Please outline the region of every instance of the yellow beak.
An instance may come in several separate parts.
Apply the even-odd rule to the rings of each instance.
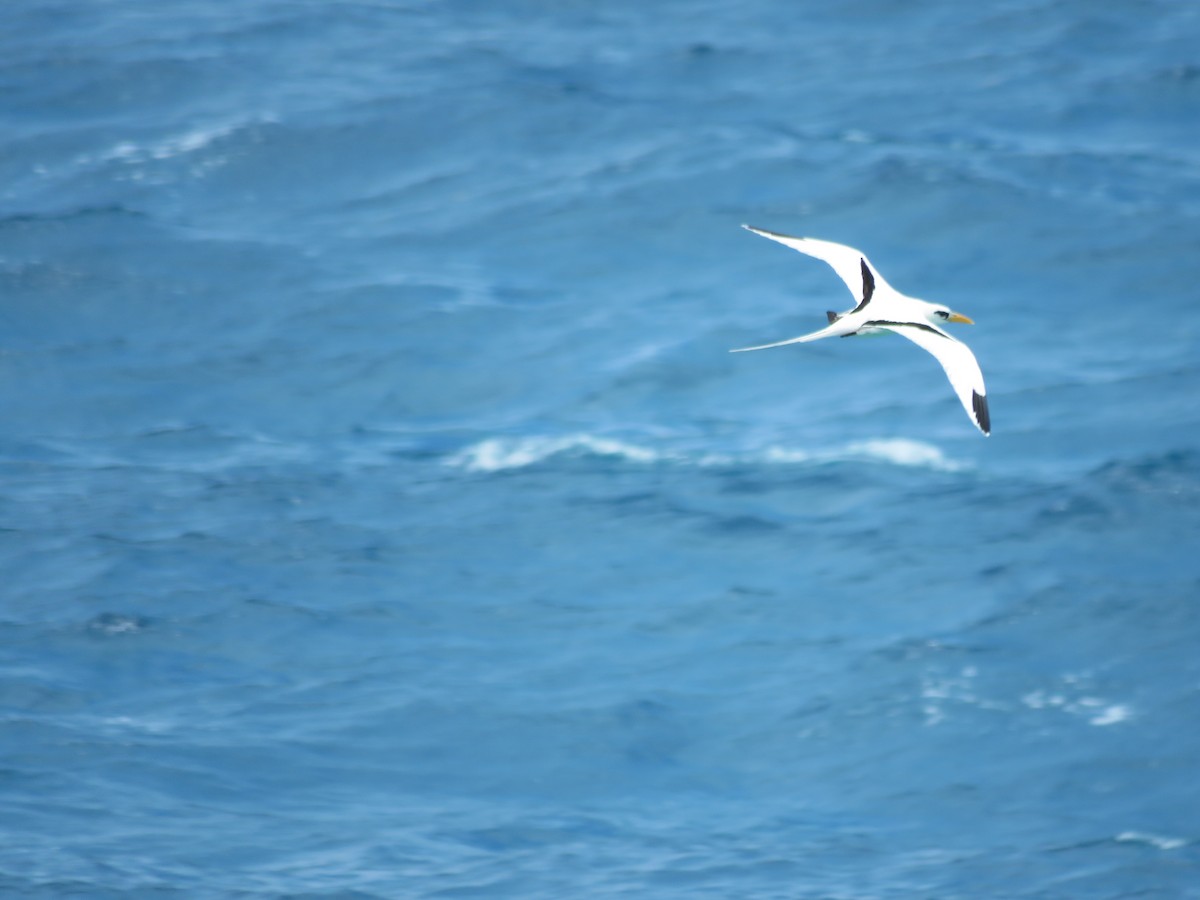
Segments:
[[[946,321],[970,324],[974,324],[974,321],[967,316],[956,313],[952,313]]]

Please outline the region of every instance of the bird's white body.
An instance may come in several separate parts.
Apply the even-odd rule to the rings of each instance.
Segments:
[[[990,419],[983,376],[971,350],[940,327],[940,323],[972,321],[942,306],[904,295],[892,288],[859,250],[832,242],[788,236],[744,225],[750,231],[828,263],[856,297],[856,306],[844,314],[828,312],[829,324],[819,331],[778,342],[735,350],[741,352],[808,342],[830,337],[873,334],[889,332],[901,335],[931,353],[943,367],[955,392],[971,419],[986,436],[990,433]]]

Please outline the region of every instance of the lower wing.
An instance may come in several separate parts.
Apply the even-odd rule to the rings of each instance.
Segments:
[[[955,392],[967,413],[983,434],[990,435],[990,417],[986,396],[986,390],[981,370],[973,353],[967,345],[936,329],[918,324],[890,323],[880,326],[901,335],[926,350],[936,358],[943,368]]]

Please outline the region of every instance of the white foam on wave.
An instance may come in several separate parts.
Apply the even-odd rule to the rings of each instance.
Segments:
[[[970,708],[1008,714],[1016,708],[1011,697],[990,695],[979,689],[976,676],[980,673],[975,666],[966,666],[956,673],[935,669],[922,676],[919,698],[926,725],[937,725],[949,717],[952,711]],[[1105,727],[1127,722],[1136,718],[1135,709],[1127,704],[1114,702],[1084,692],[1090,680],[1086,674],[1068,673],[1061,677],[1054,688],[1030,690],[1017,698],[1021,706],[1042,713],[1060,713],[1083,719],[1091,726]]]
[[[924,467],[950,471],[961,469],[962,464],[949,460],[940,449],[930,444],[906,439],[879,439],[852,444],[849,449],[853,453],[871,459],[876,459],[898,465]]]
[[[230,124],[196,129],[158,141],[145,144],[141,144],[131,141],[121,141],[97,157],[102,161],[143,162],[151,160],[163,160],[197,151],[231,134],[238,126]]]
[[[445,460],[447,465],[473,472],[495,472],[528,467],[558,456],[589,456],[610,457],[637,464],[669,462],[704,467],[716,467],[740,464],[814,464],[847,461],[879,462],[892,465],[920,467],[944,471],[955,471],[963,468],[962,464],[949,459],[936,446],[906,439],[878,439],[852,443],[841,447],[822,450],[806,450],[776,446],[760,450],[721,453],[688,451],[648,446],[624,440],[581,433],[567,435],[488,438],[459,450]]]
[[[584,434],[557,437],[490,438],[463,449],[446,460],[447,464],[475,472],[492,472],[522,468],[536,464],[554,456],[570,454],[618,457],[639,463],[653,462],[660,458],[655,451],[618,440],[594,437]]]
[[[1104,707],[1089,718],[1090,724],[1097,726],[1106,726],[1119,723],[1128,720],[1132,714],[1130,708],[1122,704],[1115,704]]]
[[[1150,845],[1162,850],[1174,850],[1184,846],[1189,842],[1180,838],[1167,837],[1138,831],[1126,831],[1117,835],[1115,840],[1121,842],[1140,843]]]
[[[822,451],[807,451],[776,447],[769,448],[764,455],[765,461],[785,463],[832,462],[847,460],[877,461],[895,465],[921,467],[954,472],[963,468],[963,464],[951,460],[938,448],[930,444],[907,439],[876,439],[851,443],[843,447]]]
[[[272,116],[258,116],[251,119],[242,119],[199,126],[155,141],[141,143],[129,140],[121,141],[101,153],[81,157],[79,162],[113,162],[140,163],[165,160],[197,152],[210,146],[246,127],[276,121]]]
[[[1127,704],[1111,703],[1101,698],[1091,696],[1073,697],[1063,692],[1036,690],[1022,696],[1021,701],[1027,707],[1034,710],[1057,709],[1086,719],[1091,725],[1101,727],[1113,725],[1127,721],[1133,717],[1133,711]]]

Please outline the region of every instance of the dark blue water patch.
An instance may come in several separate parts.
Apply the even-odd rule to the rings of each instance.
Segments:
[[[1190,449],[1169,452],[1158,457],[1130,462],[1115,462],[1107,464],[1097,471],[1096,478],[1116,493],[1127,495],[1146,494],[1178,497],[1182,502],[1200,488],[1200,455]]]

